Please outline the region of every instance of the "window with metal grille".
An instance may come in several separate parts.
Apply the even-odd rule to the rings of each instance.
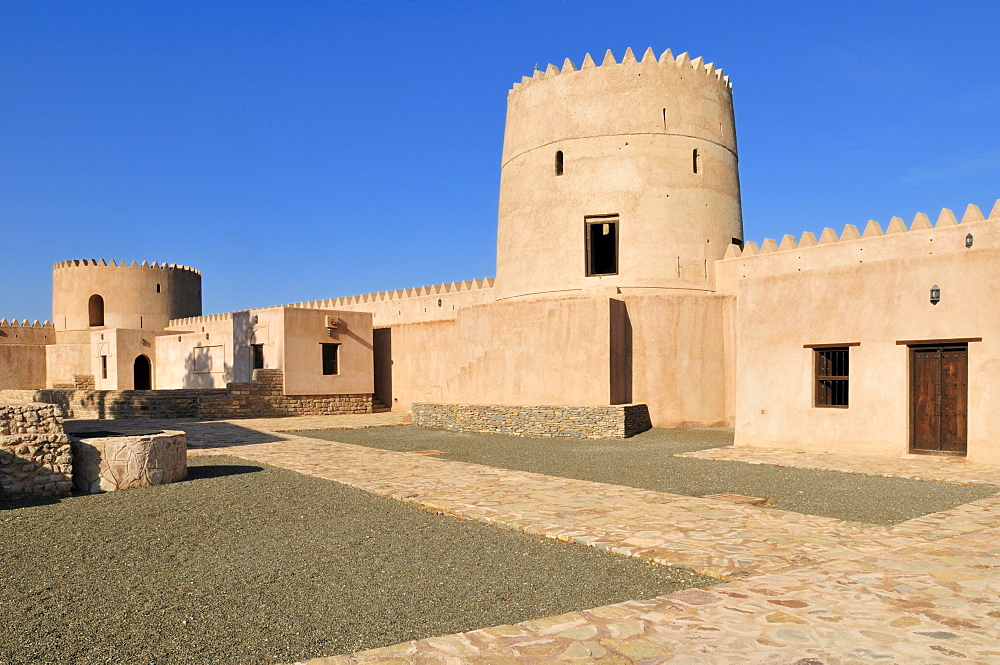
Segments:
[[[323,375],[335,375],[339,373],[338,362],[339,350],[340,344],[336,343],[322,343],[322,371]]]
[[[815,407],[847,407],[849,403],[849,347],[814,348],[815,360],[815,375],[816,379],[815,402]]]

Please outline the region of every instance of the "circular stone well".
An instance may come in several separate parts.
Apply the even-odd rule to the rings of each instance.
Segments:
[[[186,434],[181,431],[166,431],[132,434],[109,432],[79,433],[70,435],[73,454],[73,486],[79,491],[87,493],[114,491],[177,482],[187,476],[187,455]]]

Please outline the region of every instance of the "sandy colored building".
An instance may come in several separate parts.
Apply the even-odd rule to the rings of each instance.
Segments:
[[[744,244],[731,84],[711,63],[649,49],[639,59],[628,49],[620,63],[611,55],[536,71],[510,89],[501,168],[496,278],[202,316],[199,271],[181,266],[69,261],[55,265],[51,325],[0,325],[0,388],[95,393],[139,391],[241,391],[263,371],[294,408],[340,409],[332,396],[353,396],[349,403],[411,411],[439,425],[527,433],[560,433],[560,422],[590,423],[621,417],[623,435],[643,426],[735,426],[737,445],[904,455],[912,452],[964,456],[970,461],[1000,463],[990,395],[1000,394],[993,317],[983,304],[1000,261],[999,206],[986,218],[971,205],[960,222],[946,209],[934,224],[922,214],[908,227],[896,218],[883,230],[877,223],[777,241]]]

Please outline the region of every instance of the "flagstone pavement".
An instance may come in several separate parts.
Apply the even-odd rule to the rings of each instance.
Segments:
[[[436,663],[621,663],[827,665],[863,663],[935,663],[1000,664],[1000,495],[887,527],[550,476],[306,438],[287,430],[363,427],[405,424],[405,414],[218,421],[72,421],[67,429],[157,427],[186,430],[191,455],[228,454],[318,476],[435,511],[711,575],[725,584],[465,633],[424,639],[351,655],[313,658],[308,665]],[[964,482],[1000,482],[1000,468],[915,459],[894,460],[723,448],[687,454],[706,458]]]

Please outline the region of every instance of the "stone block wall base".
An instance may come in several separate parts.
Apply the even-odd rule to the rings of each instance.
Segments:
[[[157,434],[84,438],[71,437],[73,455],[72,472],[73,485],[77,490],[88,493],[114,491],[172,483],[184,479],[187,474],[187,457],[186,434],[180,431],[164,431]]]
[[[646,404],[578,406],[541,405],[531,406],[479,405],[424,403],[413,403],[412,408],[413,424],[418,426],[468,432],[483,432],[530,437],[603,438],[628,438],[652,427]]]
[[[52,404],[26,404],[0,405],[0,496],[63,496],[69,494],[71,487],[72,459],[70,441],[63,431],[62,415],[58,407]]]

